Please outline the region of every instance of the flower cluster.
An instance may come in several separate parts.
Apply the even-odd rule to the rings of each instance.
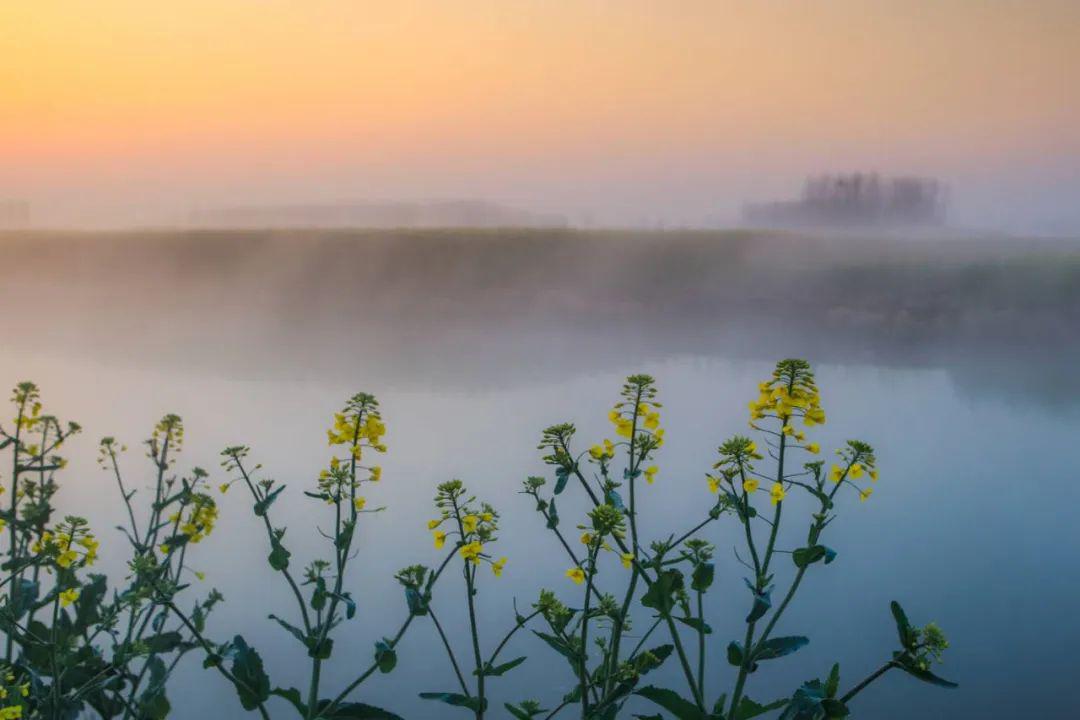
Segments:
[[[386,447],[382,442],[382,437],[386,431],[378,406],[378,402],[374,396],[367,393],[356,393],[346,404],[342,412],[335,414],[333,427],[327,431],[329,446],[343,445],[349,446],[352,456],[357,460],[361,459],[363,446],[369,447],[378,452],[386,452]]]
[[[656,447],[660,447],[664,440],[664,430],[660,425],[660,415],[659,411],[662,406],[655,400],[656,395],[655,380],[649,375],[640,374],[628,377],[621,390],[622,400],[614,405],[607,418],[614,425],[616,435],[629,439],[634,438],[635,434],[642,433],[645,437],[639,439],[640,442],[647,442]]]
[[[210,535],[216,524],[219,512],[214,500],[209,494],[196,492],[191,494],[190,501],[184,504],[179,511],[170,516],[170,521],[176,524],[178,531],[187,537],[189,543],[198,543]]]
[[[867,443],[856,440],[849,440],[846,446],[836,451],[840,459],[840,463],[835,463],[830,467],[829,480],[837,485],[845,483],[849,484],[857,490],[861,501],[867,500],[873,492],[873,487],[869,486],[862,487],[854,481],[867,477],[871,483],[875,483],[879,476],[873,448]]]
[[[318,483],[321,494],[329,504],[334,504],[346,497],[351,499],[354,513],[364,511],[367,501],[356,493],[362,482],[380,482],[382,475],[381,465],[361,465],[366,448],[377,453],[385,453],[387,449],[382,440],[386,430],[375,396],[365,393],[359,393],[350,398],[341,412],[335,413],[333,426],[327,430],[329,446],[345,446],[348,450],[348,465],[336,456],[332,457],[328,468],[320,472]],[[366,477],[358,476],[357,470],[366,470]]]
[[[590,561],[585,564],[589,567],[576,566],[567,570],[566,576],[577,584],[583,583],[589,573],[594,572],[592,559],[599,551],[617,552],[607,541],[608,538],[622,539],[625,535],[626,523],[624,512],[610,504],[603,503],[593,508],[588,514],[590,526],[579,526],[579,529],[584,531],[579,540],[588,548]],[[624,553],[620,556],[624,567],[631,567],[634,557],[632,553]]]
[[[177,452],[183,449],[184,435],[184,426],[180,416],[173,414],[167,414],[159,421],[151,435],[150,439],[146,441],[149,451],[148,455],[159,467],[168,468],[174,461],[169,455],[170,451]]]
[[[461,480],[452,480],[438,485],[435,503],[440,512],[440,517],[428,521],[427,528],[432,533],[435,549],[444,547],[447,537],[458,536],[458,552],[465,561],[477,565],[483,561],[489,563],[494,576],[501,576],[508,559],[504,557],[495,559],[485,552],[485,545],[493,543],[497,538],[499,514],[489,503],[481,502],[477,505],[476,497],[466,497],[467,492]]]
[[[65,570],[92,566],[96,561],[100,544],[89,529],[87,521],[81,517],[67,516],[53,531],[45,530],[31,545],[31,549],[35,554],[47,556],[57,567]]]
[[[720,472],[720,477],[710,474],[706,476],[709,484],[710,491],[717,494],[722,486],[722,481],[726,481],[734,487],[740,487],[747,493],[752,493],[756,491],[760,482],[752,476],[753,470],[753,461],[763,459],[763,455],[758,450],[756,443],[749,438],[742,436],[735,436],[722,444],[719,448],[720,459],[712,468]]]
[[[3,670],[0,682],[0,720],[19,720],[24,717],[24,699],[29,696],[31,687],[29,681],[20,681],[17,677],[13,667],[9,666]]]
[[[756,428],[755,421],[770,417],[775,417],[783,421],[785,434],[793,435],[800,443],[804,437],[787,423],[790,419],[801,417],[805,426],[823,425],[826,420],[825,411],[821,408],[819,393],[809,363],[800,359],[787,359],[777,363],[771,379],[759,384],[759,397],[749,404],[751,415],[751,425]]]

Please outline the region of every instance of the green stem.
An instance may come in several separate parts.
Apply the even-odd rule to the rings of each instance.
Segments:
[[[695,703],[703,713],[705,710],[704,701],[700,691],[694,678],[693,672],[679,634],[678,629],[670,615],[666,615],[665,619],[685,676],[688,684],[695,699]]]
[[[430,603],[428,605],[428,612],[446,651],[457,679],[463,692],[467,697],[471,697],[471,693],[468,687],[461,671],[455,655],[447,638],[441,624],[438,620]]]
[[[696,593],[697,598],[698,638],[698,688],[700,694],[703,700],[705,696],[705,643],[704,622],[703,599],[703,592],[699,589]]]
[[[21,446],[20,442],[23,418],[25,413],[26,399],[24,398],[20,403],[16,418],[15,434],[12,439],[12,479],[10,491],[10,506],[9,529],[10,544],[9,553],[11,564],[15,564],[18,543],[17,528],[17,512],[19,469],[18,457]],[[6,661],[10,665],[13,655],[14,635],[8,632],[6,640]],[[9,592],[9,607],[14,608],[17,601],[17,583],[12,582]]]
[[[335,708],[354,690],[373,674],[378,667],[378,662],[373,662],[366,670],[340,692],[324,710],[324,715],[330,715]],[[416,616],[410,613],[388,645],[392,649],[398,644]],[[427,591],[430,591],[453,557],[456,550],[449,553],[432,576],[427,585]]]
[[[578,669],[582,711],[581,716],[583,720],[588,717],[588,673],[587,669],[588,655],[588,629],[592,583],[592,579],[595,569],[595,560],[599,547],[599,539],[595,539],[589,549],[586,585],[584,608],[582,612],[581,633],[581,643]]]
[[[891,661],[885,664],[854,687],[840,698],[840,702],[845,704],[855,697],[859,693],[873,682],[883,675],[889,670],[897,665]]]

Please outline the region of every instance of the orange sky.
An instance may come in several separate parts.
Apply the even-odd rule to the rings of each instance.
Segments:
[[[1080,2],[1040,0],[815,1],[457,0],[374,2],[355,0],[3,0],[0,17],[0,197],[27,197],[42,207],[146,206],[158,212],[211,202],[486,196],[545,209],[619,214],[648,200],[651,216],[690,221],[716,208],[723,215],[748,196],[795,192],[804,173],[822,170],[869,169],[935,174],[972,191],[972,213],[1019,182],[1080,191]],[[1021,209],[1031,215],[1059,210]]]

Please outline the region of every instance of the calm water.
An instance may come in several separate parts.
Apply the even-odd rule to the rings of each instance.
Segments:
[[[188,429],[184,464],[210,468],[219,482],[218,451],[227,444],[246,443],[270,475],[290,486],[273,509],[288,528],[295,565],[326,550],[315,528],[331,521],[324,507],[300,495],[329,457],[324,431],[332,412],[357,389],[377,393],[389,428],[383,483],[366,494],[387,512],[367,516],[350,585],[361,610],[342,629],[322,684],[328,694],[368,665],[375,640],[396,630],[406,611],[392,572],[408,564],[437,562],[426,528],[435,483],[457,476],[504,514],[497,552],[511,559],[501,580],[483,574],[482,606],[489,648],[513,621],[512,600],[526,607],[543,587],[553,588],[572,604],[575,588],[562,574],[570,564],[518,488],[525,476],[546,473],[535,447],[542,427],[565,420],[577,423],[582,446],[610,433],[605,416],[626,374],[645,371],[657,377],[668,435],[657,484],[646,488],[645,535],[657,537],[692,526],[710,501],[704,478],[723,439],[746,430],[746,404],[778,355],[803,354],[816,364],[829,424],[813,435],[826,449],[855,436],[876,446],[882,476],[869,503],[847,496],[826,536],[839,561],[814,568],[777,632],[810,635],[809,647],[753,676],[748,692],[759,701],[775,700],[839,660],[845,687],[877,667],[896,645],[888,601],[901,600],[915,622],[938,621],[953,642],[940,673],[961,683],[960,690],[940,690],[895,672],[858,699],[857,716],[879,718],[1071,717],[1072,670],[1080,626],[1072,611],[1080,598],[1079,529],[1072,516],[1080,494],[1075,470],[1063,460],[1080,427],[1075,389],[1057,381],[1069,343],[1055,353],[988,342],[970,333],[951,343],[896,339],[888,328],[814,327],[800,335],[770,309],[744,322],[688,321],[682,308],[619,313],[617,322],[584,305],[573,323],[519,301],[516,312],[491,313],[513,293],[472,277],[461,282],[479,288],[467,302],[450,291],[427,296],[417,281],[415,304],[452,305],[443,323],[421,323],[405,305],[389,305],[326,328],[323,321],[356,295],[327,288],[287,312],[264,299],[296,289],[279,285],[233,297],[214,282],[162,273],[169,312],[145,289],[113,288],[115,304],[73,303],[51,331],[27,322],[19,342],[0,353],[0,379],[9,384],[31,377],[42,386],[48,408],[83,424],[87,432],[69,447],[61,508],[86,515],[115,548],[123,539],[104,530],[122,521],[112,482],[93,462],[98,437],[114,433],[134,448],[125,461],[129,482],[146,486],[150,469],[134,447],[163,412],[181,413]],[[265,616],[292,613],[289,594],[265,563],[264,536],[239,488],[223,498],[220,529],[195,552],[194,564],[228,599],[211,620],[211,635],[242,634],[260,650],[276,686],[304,686],[303,649]],[[412,718],[454,717],[455,711],[414,699],[418,690],[453,691],[455,683],[429,622],[416,622],[399,648],[399,670],[371,680],[356,697]],[[739,526],[725,517],[703,535],[717,546],[718,580],[711,593],[710,699],[729,691],[735,674],[722,655],[728,641],[741,636],[748,598],[731,551]],[[525,666],[492,683],[498,718],[503,700],[558,697],[574,684],[569,672],[541,643],[522,634],[503,656],[529,655]],[[169,693],[178,719],[241,715],[232,690],[191,657]],[[435,607],[466,657],[461,580],[450,574],[436,589]],[[221,302],[203,323],[183,310],[187,298],[203,304],[209,291]],[[564,526],[578,523],[586,506],[573,493],[559,503]],[[656,678],[682,690],[674,659]],[[798,521],[780,539],[795,548],[806,530]],[[1072,300],[1066,299],[1061,322],[1068,338]],[[109,557],[109,575],[122,576],[122,565]],[[726,308],[712,307],[703,317],[722,316]],[[613,306],[629,296],[611,293]]]

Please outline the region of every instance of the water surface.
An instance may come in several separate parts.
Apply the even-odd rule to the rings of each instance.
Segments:
[[[888,601],[902,600],[914,622],[938,621],[954,644],[940,673],[962,684],[957,691],[934,689],[896,672],[862,695],[854,709],[862,717],[1068,717],[1080,574],[1074,555],[1080,533],[1068,512],[1080,498],[1075,473],[1061,457],[1080,427],[1070,375],[1077,353],[1078,247],[1069,243],[954,244],[847,239],[586,235],[404,234],[242,233],[223,236],[45,236],[6,238],[13,268],[0,285],[14,331],[0,356],[0,379],[38,381],[50,409],[88,429],[68,450],[73,463],[62,479],[61,509],[86,515],[115,548],[123,539],[104,530],[122,521],[112,482],[94,463],[96,439],[109,433],[129,442],[128,479],[145,488],[151,471],[136,445],[162,413],[179,412],[189,428],[182,466],[201,465],[222,479],[217,452],[240,442],[288,489],[274,508],[298,563],[327,550],[316,529],[331,522],[325,508],[301,495],[330,456],[323,433],[332,413],[357,389],[378,394],[389,428],[383,482],[367,495],[386,512],[366,516],[350,588],[359,601],[359,616],[342,627],[323,687],[338,688],[370,662],[375,640],[396,630],[406,611],[392,572],[410,563],[439,561],[425,528],[436,483],[458,476],[503,514],[498,552],[511,559],[501,580],[484,575],[481,605],[489,648],[542,586],[555,589],[572,605],[575,588],[563,577],[568,561],[518,488],[526,475],[547,474],[535,447],[542,427],[575,421],[583,446],[611,434],[605,416],[626,374],[646,371],[658,379],[668,437],[642,523],[648,538],[694,525],[711,500],[704,479],[722,439],[746,431],[746,404],[776,358],[800,354],[815,363],[830,422],[813,435],[827,450],[854,436],[877,448],[882,479],[865,505],[849,494],[827,536],[839,561],[814,568],[777,632],[811,636],[809,647],[753,676],[748,692],[760,701],[776,699],[839,660],[846,686],[873,670],[896,646]],[[264,536],[242,494],[224,496],[219,530],[199,548],[193,563],[228,598],[209,624],[218,638],[240,631],[261,651],[275,685],[304,686],[303,649],[265,615],[291,613],[290,595],[266,565]],[[417,622],[399,648],[399,670],[366,683],[358,698],[413,718],[451,717],[455,711],[415,699],[416,690],[454,690],[454,681],[429,623]],[[708,696],[729,690],[735,674],[722,655],[727,642],[740,636],[748,599],[733,552],[740,527],[725,517],[703,535],[717,546],[718,580],[709,596],[713,635]],[[525,666],[493,683],[493,701],[559,697],[574,684],[569,672],[540,642],[521,634],[504,656],[529,655]],[[242,714],[230,688],[191,658],[169,691],[178,719]],[[437,590],[434,604],[466,657],[461,579],[450,574]],[[586,506],[570,494],[559,503],[564,525],[579,523]],[[652,679],[682,689],[674,660]],[[796,547],[806,530],[800,521],[780,536],[785,547]],[[123,576],[118,558],[106,557],[111,576]]]

